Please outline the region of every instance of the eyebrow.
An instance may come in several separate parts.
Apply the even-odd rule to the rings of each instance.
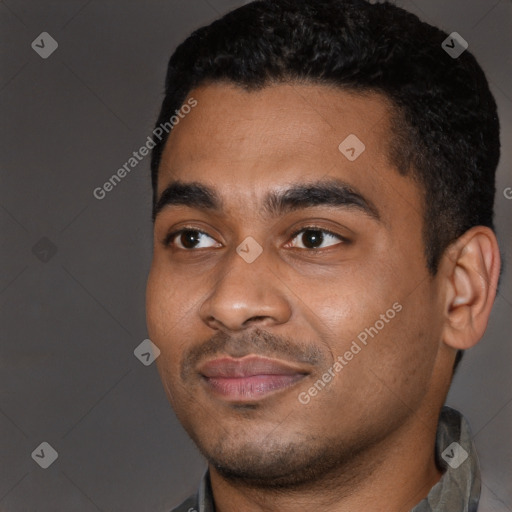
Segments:
[[[265,196],[262,212],[271,217],[276,217],[298,210],[316,206],[331,206],[356,209],[375,220],[380,221],[380,213],[374,204],[351,186],[341,180],[330,178],[311,183],[295,184],[284,190],[270,192]],[[154,206],[152,218],[153,222],[161,211],[168,206],[180,205],[195,209],[203,210],[217,213],[223,211],[223,202],[216,190],[204,184],[197,182],[183,182],[178,180],[170,183],[164,190]]]

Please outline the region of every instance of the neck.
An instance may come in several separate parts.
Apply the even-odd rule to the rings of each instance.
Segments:
[[[416,414],[405,424],[384,440],[359,455],[356,460],[337,468],[334,474],[327,475],[324,480],[307,488],[281,489],[253,487],[225,479],[210,465],[210,476],[216,512],[278,512],[314,511],[324,508],[334,512],[344,512],[358,510],[400,512],[408,512],[419,502],[427,496],[433,485],[438,482],[442,475],[435,463],[435,438],[438,417],[437,412],[428,416]]]

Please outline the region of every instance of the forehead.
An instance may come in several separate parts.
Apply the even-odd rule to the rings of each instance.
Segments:
[[[233,200],[246,201],[248,196],[254,197],[268,189],[291,184],[298,181],[302,183],[327,177],[338,178],[371,196],[384,195],[382,180],[386,189],[411,197],[409,204],[417,203],[417,192],[411,181],[399,175],[388,156],[393,137],[390,119],[391,111],[389,102],[380,94],[352,92],[326,85],[293,83],[272,85],[255,91],[247,91],[233,84],[215,83],[198,87],[190,92],[189,97],[197,100],[197,106],[175,125],[164,150],[159,171],[158,197],[172,180],[204,182],[216,188],[222,193],[223,187]]]

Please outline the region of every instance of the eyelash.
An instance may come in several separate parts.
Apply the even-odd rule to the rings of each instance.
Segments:
[[[350,240],[344,237],[339,234],[324,228],[314,225],[306,225],[297,230],[290,235],[290,239],[293,240],[298,235],[303,232],[308,231],[319,231],[325,234],[333,236],[341,240],[341,242],[346,244],[350,242]],[[210,236],[209,234],[203,231],[193,227],[188,227],[186,226],[167,234],[162,242],[165,247],[170,247],[172,240],[183,233],[187,231],[192,231],[203,235]],[[319,251],[329,249],[330,247],[322,249],[309,249],[310,252],[315,251]],[[179,249],[190,252],[198,249]]]

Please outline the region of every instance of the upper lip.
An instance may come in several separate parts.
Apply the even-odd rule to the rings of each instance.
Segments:
[[[248,356],[241,358],[223,357],[211,360],[204,363],[198,369],[199,373],[208,378],[240,378],[258,375],[284,375],[307,374],[308,372],[288,362],[259,356]]]

